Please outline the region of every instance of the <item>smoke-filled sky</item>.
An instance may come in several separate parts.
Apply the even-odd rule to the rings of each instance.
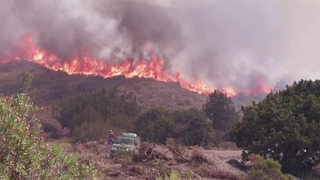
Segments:
[[[97,58],[113,63],[120,61],[129,57],[136,57],[146,49],[151,48],[159,53],[166,61],[166,68],[173,72],[181,72],[181,76],[190,80],[199,79],[215,88],[232,87],[240,90],[249,88],[254,89],[260,80],[272,85],[278,82],[290,82],[304,78],[319,79],[320,49],[320,2],[316,0],[198,0],[96,0],[92,1],[80,0],[66,0],[62,1],[52,0],[0,0],[0,57],[10,57],[14,52],[14,48],[22,39],[25,34],[32,33],[39,46],[56,54],[63,59],[70,59],[74,52],[88,52]]]

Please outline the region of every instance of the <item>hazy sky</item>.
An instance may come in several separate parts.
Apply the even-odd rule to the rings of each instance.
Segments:
[[[316,0],[204,0],[200,1],[190,0],[97,0],[93,1],[79,0],[67,0],[63,1],[49,0],[18,0],[12,1],[0,0],[0,56],[7,57],[13,53],[15,47],[26,33],[32,33],[38,45],[43,48],[53,52],[63,59],[70,59],[75,51],[82,52],[86,51],[98,58],[111,62],[116,62],[131,56],[136,57],[138,53],[144,50],[146,44],[154,44],[153,49],[163,56],[167,63],[166,68],[174,72],[181,72],[183,77],[190,80],[200,79],[215,88],[232,87],[239,89],[255,88],[261,80],[272,85],[278,82],[291,82],[302,78],[315,79],[320,77],[319,65],[320,61],[320,3]]]

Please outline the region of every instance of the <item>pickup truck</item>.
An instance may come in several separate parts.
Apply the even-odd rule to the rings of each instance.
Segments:
[[[124,133],[120,136],[117,136],[115,139],[114,143],[112,144],[111,151],[111,155],[114,155],[116,152],[121,151],[134,152],[132,153],[137,154],[139,153],[140,145],[140,137],[133,133]]]

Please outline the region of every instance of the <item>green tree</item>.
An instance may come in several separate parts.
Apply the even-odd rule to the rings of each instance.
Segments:
[[[186,145],[208,145],[213,139],[213,130],[211,121],[207,118],[204,112],[194,109],[189,109],[191,110],[186,110],[178,111],[174,112],[173,115],[172,120],[173,118],[174,126],[172,132],[172,137],[175,137],[177,140],[177,142],[181,142]]]
[[[230,97],[228,97],[226,93],[216,90],[214,92],[210,94],[205,105],[204,106],[204,111],[207,115],[212,121],[212,124],[215,129],[220,130],[226,132],[230,131],[233,123],[235,122],[236,118],[236,112],[233,104]]]
[[[49,147],[38,134],[40,130],[40,124],[30,113],[36,110],[35,108],[27,96],[21,95],[17,95],[14,97],[0,97],[0,179],[49,179],[53,178],[60,179],[80,179],[93,178],[95,173],[92,164],[80,163],[76,156],[63,154],[61,148],[54,145]]]
[[[142,114],[137,118],[136,127],[136,132],[138,132],[145,141],[156,142],[164,144],[168,136],[169,138],[173,127],[173,122],[168,111],[164,109],[160,108],[153,108]]]
[[[258,103],[252,103],[252,105],[247,107],[242,107],[243,117],[241,121],[236,124],[232,132],[232,138],[238,146],[246,149],[251,152],[278,160],[282,164],[282,169],[286,172],[295,172],[299,170],[307,170],[320,163],[320,112],[320,81],[308,81],[303,80],[290,86],[287,86],[286,90],[270,94],[262,101]]]

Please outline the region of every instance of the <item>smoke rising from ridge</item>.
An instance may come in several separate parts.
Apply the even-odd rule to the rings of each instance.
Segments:
[[[260,81],[274,86],[278,81],[289,82],[303,78],[319,78],[320,74],[317,65],[320,61],[320,54],[317,49],[320,44],[320,4],[315,0],[302,1],[296,0],[274,0],[264,1],[260,0],[234,1],[195,1],[169,0],[164,1],[120,0],[98,0],[94,1],[76,0],[57,1],[51,0],[31,0],[27,1],[21,0],[10,1],[0,0],[0,58],[10,57],[14,52],[15,48],[27,33],[32,33],[36,42],[40,47],[56,54],[63,59],[71,59],[75,54],[88,53],[97,58],[113,63],[132,57],[147,56],[150,49],[160,54],[166,61],[167,69],[174,72],[180,72],[183,77],[190,80],[200,79],[215,88],[233,87],[238,90],[253,89],[258,88]]]

